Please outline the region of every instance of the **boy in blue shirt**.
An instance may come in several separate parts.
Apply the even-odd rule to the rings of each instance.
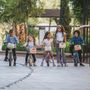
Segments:
[[[75,50],[75,45],[79,45],[81,48],[81,46],[84,42],[85,41],[81,38],[80,33],[80,31],[76,30],[77,31],[74,31],[73,35],[74,35],[71,39],[70,43],[71,43],[72,46],[73,44],[73,49],[72,47],[73,50],[73,54]],[[78,50],[77,50],[79,57],[80,66],[84,66],[84,64],[82,64],[82,57],[81,52],[82,54],[82,49]],[[76,62],[75,64],[74,62],[74,66],[77,66]]]
[[[14,66],[16,66],[16,44],[20,42],[19,41],[18,38],[14,35],[14,31],[12,29],[8,32],[10,33],[6,36],[6,40],[5,41],[7,45],[6,50],[5,58],[4,61],[7,61],[8,53],[8,51],[11,49],[7,46],[10,44],[14,45],[14,48],[12,50],[14,61]]]

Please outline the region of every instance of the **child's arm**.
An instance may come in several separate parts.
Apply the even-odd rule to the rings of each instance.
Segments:
[[[44,48],[45,46],[45,40],[43,40],[42,43],[41,47]]]
[[[66,42],[66,33],[64,33],[64,42]]]
[[[25,47],[27,47],[27,42],[24,44],[22,45]]]
[[[20,43],[19,42],[19,40],[17,36],[15,36],[16,44]]]
[[[70,41],[70,45],[74,45],[74,37],[72,37]]]

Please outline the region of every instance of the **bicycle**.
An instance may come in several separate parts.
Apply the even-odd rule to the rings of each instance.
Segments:
[[[13,57],[12,56],[12,49],[10,49],[9,52],[9,56],[8,60],[9,62],[9,66],[12,66]]]
[[[80,64],[79,55],[78,51],[80,51],[78,50],[82,51],[81,45],[75,45],[74,47],[73,58],[74,62],[74,66],[76,66],[77,68],[78,64],[79,62]],[[82,47],[84,45],[83,43]],[[80,65],[83,66],[85,65]]]
[[[47,53],[45,57],[42,61],[41,66],[43,66],[44,59],[46,61],[48,68],[50,65],[50,57],[51,59],[50,51],[47,51]],[[54,67],[55,65],[54,60],[52,60],[53,64]]]
[[[29,55],[28,59],[27,64],[29,64],[29,66],[36,66],[32,59],[31,55],[34,54],[36,54],[36,48],[34,47],[30,49],[29,50],[28,55]]]
[[[9,55],[8,59],[9,63],[9,66],[12,66],[12,63],[13,59],[12,50],[16,47],[15,44],[8,43],[7,46],[7,47],[9,50]],[[16,63],[13,64],[15,67],[16,65]]]
[[[28,59],[27,64],[29,64],[29,66],[32,66],[32,61],[33,63],[32,58],[30,54],[29,55]]]
[[[76,50],[73,54],[74,66],[78,66],[79,60],[79,56],[77,51]]]

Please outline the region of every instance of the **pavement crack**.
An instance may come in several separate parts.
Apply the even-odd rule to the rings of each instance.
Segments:
[[[18,64],[29,69],[30,69],[29,73],[23,77],[18,79],[19,80],[17,80],[6,85],[2,87],[0,87],[1,90],[3,90],[7,88],[9,88],[14,85],[20,82],[21,82],[29,77],[31,77],[29,76],[33,73],[33,69],[30,67],[25,66],[24,64],[18,63],[16,64]]]

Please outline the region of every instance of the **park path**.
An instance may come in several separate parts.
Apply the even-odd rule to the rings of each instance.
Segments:
[[[31,74],[28,77],[23,80],[19,81],[21,82],[15,83],[9,87],[6,87],[3,89],[8,90],[90,90],[90,67],[87,65],[84,66],[86,67],[79,67],[81,66],[75,67],[74,67],[72,63],[68,63],[68,67],[52,67],[52,64],[50,67],[46,67],[46,65],[43,67],[40,66],[41,59],[39,57],[37,60],[37,67],[32,67],[31,69],[25,66],[20,65],[20,64],[24,64],[24,57],[19,57],[17,61],[17,63],[20,63],[15,67],[9,67],[7,62],[4,62],[3,59],[5,57],[1,56],[0,57],[0,87],[2,87],[9,84],[9,83],[17,81],[17,80],[26,76],[29,74]]]

